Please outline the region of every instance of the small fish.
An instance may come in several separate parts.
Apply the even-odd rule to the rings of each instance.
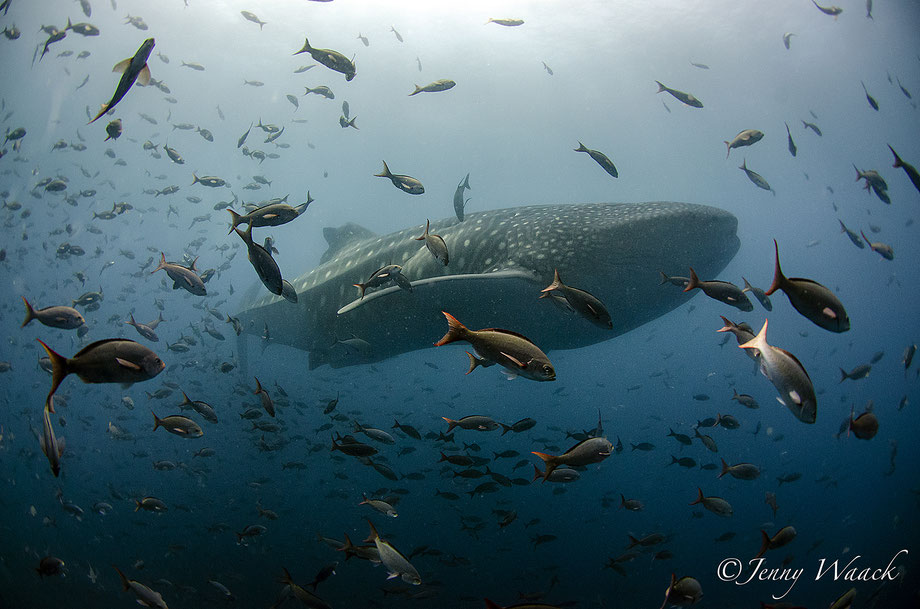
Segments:
[[[865,93],[866,98],[869,104],[875,111],[879,111],[879,107],[877,102],[869,93],[863,81],[860,81]]]
[[[47,307],[43,309],[34,309],[25,297],[21,297],[26,307],[26,316],[20,327],[25,327],[33,320],[37,320],[45,326],[62,329],[76,329],[85,324],[84,318],[76,309],[66,306],[57,306]]]
[[[391,30],[389,31],[393,32],[396,38],[399,42],[403,42],[404,41],[402,37],[398,31],[397,30],[396,31],[394,26],[391,26]]]
[[[817,125],[802,120],[803,125],[805,129],[811,129],[816,135],[821,136],[823,135],[820,129]]]
[[[520,19],[508,18],[489,18],[485,24],[494,23],[501,26],[510,27],[514,27],[522,25],[524,21]]]
[[[193,70],[198,71],[205,71],[205,67],[199,63],[182,61],[181,64],[182,67],[187,67]]]
[[[544,62],[542,62],[544,68],[547,73],[551,76],[555,75],[554,74],[552,69]]]
[[[249,129],[239,138],[237,147],[239,148],[242,147],[249,135],[253,125],[251,122]]]
[[[690,266],[690,278],[686,286],[683,291],[688,292],[694,289],[699,288],[709,297],[730,305],[742,311],[749,312],[753,310],[753,305],[741,289],[729,282],[719,281],[701,281],[696,274],[694,269]]]
[[[455,81],[447,79],[440,79],[423,86],[415,85],[415,90],[408,96],[413,96],[423,92],[439,92],[448,90],[452,88],[456,85]]]
[[[249,11],[244,10],[240,13],[245,19],[251,22],[258,24],[260,27],[260,32],[263,27],[267,22],[262,21],[253,13]]]
[[[611,160],[604,154],[598,151],[586,148],[579,140],[579,147],[573,150],[577,152],[586,152],[606,173],[615,178],[619,177],[617,169]]]
[[[812,0],[814,5],[823,13],[832,16],[836,17],[843,12],[843,9],[835,6],[823,7],[819,5],[813,0]]]
[[[739,169],[743,170],[750,181],[761,189],[771,191],[775,197],[776,193],[765,179],[760,175],[746,166],[746,159],[744,159],[743,164]]]
[[[899,87],[902,92],[908,99],[912,99],[912,96],[910,92],[903,86],[898,77],[897,82]]]
[[[70,374],[76,374],[84,383],[116,383],[131,384],[151,379],[158,375],[165,367],[164,363],[153,351],[134,341],[114,338],[97,341],[85,347],[71,358],[67,358],[54,351],[43,342],[39,340],[51,360],[52,368],[52,387],[48,394],[49,408],[54,413],[53,406],[50,401],[61,382]]]
[[[136,82],[142,86],[146,86],[150,81],[150,71],[147,65],[147,60],[155,45],[155,38],[148,38],[141,45],[133,57],[119,62],[112,70],[116,72],[122,72],[122,76],[110,101],[102,106],[98,114],[91,120],[90,125],[111,109],[122,99]]]
[[[773,383],[780,395],[779,401],[784,405],[802,422],[812,424],[816,421],[817,404],[813,385],[804,367],[794,355],[782,349],[769,345],[766,341],[767,319],[761,330],[753,339],[738,346],[743,349],[758,349],[760,356],[761,372]]]
[[[464,179],[458,185],[454,195],[453,202],[455,213],[459,221],[463,222],[464,218],[465,205],[470,199],[464,200],[464,190],[471,190],[469,183],[469,172]]]
[[[532,342],[520,334],[495,328],[474,331],[467,328],[449,313],[442,312],[448,320],[449,330],[434,346],[440,346],[457,341],[465,341],[470,343],[481,357],[499,364],[514,374],[538,381],[553,381],[556,377],[555,371],[547,356]]]
[[[199,425],[194,421],[186,417],[179,415],[172,415],[159,419],[156,414],[152,412],[154,419],[154,426],[153,431],[160,427],[164,428],[167,431],[181,437],[192,438],[197,438],[203,436],[203,431]]]
[[[731,149],[749,146],[760,141],[764,135],[761,131],[754,129],[748,129],[741,132],[733,138],[733,140],[724,142],[727,147],[727,153],[726,158],[729,157]]]
[[[150,273],[155,273],[160,270],[165,270],[169,278],[173,280],[173,289],[182,288],[194,295],[201,296],[207,295],[207,291],[202,280],[196,271],[195,265],[197,258],[194,260],[189,268],[173,263],[168,263],[165,258],[165,254],[161,252],[161,261],[155,269]]]
[[[903,168],[912,183],[919,192],[920,190],[920,173],[911,164],[904,162],[889,144],[888,146],[895,158],[893,167],[898,168]]]
[[[113,567],[118,573],[121,579],[124,591],[130,591],[134,593],[139,604],[145,607],[160,609],[168,609],[167,605],[163,599],[160,593],[134,580],[129,580],[118,567]]]
[[[872,367],[870,364],[860,364],[848,372],[840,368],[841,378],[839,382],[842,383],[843,381],[848,379],[853,380],[859,380],[868,377]]]
[[[425,231],[420,237],[416,237],[415,240],[424,241],[429,252],[443,265],[447,267],[449,260],[449,252],[445,240],[439,234],[433,234],[429,232],[430,225],[430,221],[427,221]]]
[[[378,174],[374,174],[375,177],[382,177],[390,179],[393,185],[399,189],[410,194],[417,195],[423,194],[425,190],[421,182],[415,178],[406,175],[394,174],[391,173],[385,161],[383,161],[384,167],[382,172]]]
[[[893,248],[889,245],[883,242],[871,242],[868,237],[867,238],[862,230],[860,233],[862,237],[869,246],[871,250],[877,253],[885,259],[891,261],[894,257]]]
[[[689,106],[697,108],[703,108],[703,104],[696,97],[691,94],[670,88],[664,85],[660,81],[655,81],[658,85],[659,88],[657,93],[666,92],[672,95],[676,99]]]
[[[565,285],[562,281],[557,268],[555,269],[553,282],[541,291],[540,299],[548,297],[550,292],[560,292],[568,304],[580,315],[598,327],[609,330],[613,328],[611,317],[603,303],[587,291]]]
[[[786,49],[789,50],[790,48],[791,37],[795,36],[797,34],[791,33],[784,33],[782,37],[783,41],[783,43]]]
[[[689,504],[692,505],[701,504],[704,508],[720,516],[729,517],[733,514],[732,506],[727,501],[720,497],[715,496],[705,497],[701,489],[698,487],[698,498]]]
[[[865,248],[865,244],[860,235],[846,227],[842,221],[838,220],[840,224],[841,228],[841,233],[845,233],[853,244],[857,246],[858,248],[863,249]]]
[[[796,537],[797,533],[795,528],[791,526],[787,526],[780,529],[772,538],[763,530],[761,530],[762,540],[762,544],[758,553],[754,558],[756,559],[761,557],[769,550],[776,549],[784,546],[791,542]]]
[[[344,74],[347,81],[351,81],[354,77],[356,73],[356,65],[341,53],[330,49],[318,49],[311,47],[306,37],[302,49],[293,54],[309,53],[315,61],[334,71]]]
[[[544,482],[549,478],[555,469],[562,465],[573,466],[584,466],[603,461],[612,454],[613,446],[606,438],[591,437],[581,441],[561,455],[552,455],[540,452],[531,452],[542,459],[546,467],[546,471],[544,475]]]
[[[753,286],[742,276],[745,286],[742,290],[742,292],[751,292],[764,308],[768,311],[772,311],[772,304],[769,298],[762,289]]]
[[[850,321],[843,305],[834,293],[829,289],[821,284],[809,279],[801,278],[787,278],[783,273],[780,266],[778,255],[778,245],[774,239],[775,253],[775,266],[773,283],[765,293],[768,296],[780,289],[784,292],[795,309],[802,315],[817,325],[832,332],[842,333],[850,330]]]

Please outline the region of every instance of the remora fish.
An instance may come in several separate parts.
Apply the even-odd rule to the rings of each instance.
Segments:
[[[124,60],[115,65],[112,72],[121,72],[122,76],[110,101],[102,106],[98,114],[91,120],[89,124],[94,122],[111,109],[121,100],[135,83],[145,86],[150,83],[150,72],[147,64],[147,60],[155,45],[155,38],[148,38],[143,43],[132,58]]]
[[[675,290],[664,294],[651,278],[659,268],[678,268],[692,258],[695,269],[706,276],[718,275],[739,249],[736,217],[714,207],[672,202],[527,206],[468,214],[462,224],[453,219],[433,222],[431,231],[447,231],[461,249],[446,268],[415,242],[417,226],[381,237],[355,224],[323,229],[329,247],[316,268],[290,281],[299,293],[296,306],[269,295],[251,300],[246,309],[237,315],[246,334],[259,335],[266,322],[272,329],[274,341],[310,352],[310,367],[328,364],[339,367],[380,360],[429,345],[432,337],[444,332],[442,310],[463,311],[461,319],[472,328],[495,327],[513,328],[546,350],[579,348],[617,336],[656,318],[684,303],[688,297]],[[563,277],[575,276],[603,303],[617,303],[615,329],[601,333],[591,324],[560,324],[561,311],[534,298],[555,266]],[[358,298],[353,285],[364,281],[383,264],[398,264],[412,281],[412,294],[394,285]],[[357,335],[375,347],[367,358],[329,350],[337,337]],[[246,348],[241,344],[237,352],[245,366]],[[553,247],[558,250],[549,261],[542,255]]]

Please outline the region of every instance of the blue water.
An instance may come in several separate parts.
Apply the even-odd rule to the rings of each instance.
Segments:
[[[160,592],[170,607],[269,606],[279,598],[283,566],[305,587],[325,565],[338,561],[337,574],[316,588],[330,606],[482,607],[485,596],[504,606],[535,593],[546,603],[584,607],[660,606],[671,574],[696,577],[705,593],[698,607],[747,607],[783,594],[790,582],[722,582],[717,568],[728,557],[747,562],[760,548],[760,535],[792,524],[799,534],[788,546],[767,552],[764,566],[804,570],[784,602],[822,608],[854,586],[857,607],[916,607],[918,591],[917,364],[905,372],[901,355],[918,337],[918,192],[892,160],[888,143],[908,162],[920,167],[920,5],[909,1],[878,2],[867,20],[864,2],[839,0],[844,12],[835,20],[807,2],[363,2],[163,2],[93,0],[89,19],[75,1],[13,2],[0,24],[22,30],[18,41],[1,37],[3,128],[28,130],[17,153],[8,142],[0,167],[2,198],[23,208],[2,210],[2,359],[13,368],[0,376],[0,607],[133,606],[111,565]],[[316,197],[305,216],[272,230],[285,277],[311,269],[325,250],[322,228],[354,221],[384,235],[430,218],[450,217],[455,184],[471,173],[470,212],[541,203],[674,200],[714,205],[738,216],[741,250],[718,279],[767,287],[773,272],[772,239],[778,239],[786,274],[814,279],[833,289],[849,311],[852,330],[834,335],[810,323],[776,293],[768,339],[800,358],[818,391],[818,421],[805,426],[775,401],[776,391],[731,340],[722,347],[719,314],[761,328],[764,310],[742,313],[702,296],[622,337],[579,350],[550,352],[557,382],[508,381],[493,367],[465,376],[467,361],[460,348],[424,349],[371,365],[308,371],[305,352],[249,342],[248,365],[221,374],[216,365],[240,360],[230,326],[211,317],[200,303],[232,316],[245,307],[244,296],[262,289],[216,202],[289,196],[292,203]],[[88,341],[109,337],[140,339],[124,320],[151,321],[164,308],[156,350],[170,366],[158,378],[129,388],[64,380],[54,426],[68,440],[60,478],[54,478],[36,439],[50,377],[37,366],[40,338],[67,356],[85,345],[74,333],[32,324],[21,330],[22,295],[43,308],[101,287],[105,297],[98,311],[87,312]],[[445,446],[479,457],[514,449],[521,455],[488,464],[509,478],[532,478],[532,450],[563,452],[576,442],[565,434],[595,428],[599,410],[606,436],[626,450],[583,470],[577,483],[517,485],[474,497],[465,493],[489,477],[464,482],[436,460]],[[102,143],[107,118],[85,125],[118,83],[110,68],[152,35],[157,43],[149,62],[153,77],[166,83],[176,104],[152,87],[132,89],[115,110],[125,123],[121,140]],[[334,551],[315,536],[366,538],[368,518],[406,556],[421,573],[422,587],[386,580],[385,569]],[[394,482],[329,448],[330,432],[351,433],[351,418],[394,433],[395,446],[377,445],[385,462],[404,478]],[[152,430],[152,416],[179,413],[180,394],[148,399],[166,381],[215,406],[220,420],[195,441]],[[230,265],[210,282],[205,300],[168,288],[163,273],[134,275],[151,255],[177,260],[198,237],[199,270]],[[467,414],[484,414],[506,423],[533,416],[538,425],[519,435],[456,430],[455,447],[426,436]],[[815,580],[821,561],[883,569],[901,549],[895,582]],[[316,62],[299,50],[304,37],[355,58],[358,73],[351,83],[320,65],[298,75],[293,70]],[[278,405],[280,432],[261,434],[237,414],[258,405],[251,374],[258,374]],[[692,436],[696,421],[719,413],[737,416],[741,428],[705,430],[718,442],[719,454],[666,437],[669,429]],[[100,37],[68,36],[32,63],[42,24],[65,25],[68,17],[100,27]],[[841,422],[872,400],[881,427],[875,439],[835,438]],[[715,471],[669,465],[672,455],[707,464],[751,462],[763,469],[758,480],[717,479]],[[287,129],[275,149],[254,126],[247,145],[280,155],[260,163],[239,153],[237,138],[258,120]],[[894,247],[893,262],[854,247],[839,231],[838,220]],[[377,177],[382,162],[425,183],[426,195],[411,198]],[[625,577],[604,565],[625,552],[629,537],[654,533],[668,538],[621,565]],[[853,166],[880,171],[892,202],[887,206],[854,182]],[[691,506],[698,488],[733,504],[730,519]],[[725,157],[723,141],[750,127],[765,132],[763,141]],[[395,520],[358,505],[362,495],[399,498]],[[616,180],[575,149],[578,141],[607,154],[620,170]],[[140,146],[147,139],[179,149],[187,164],[154,159]],[[656,90],[655,79],[700,98],[705,108],[693,109]],[[884,351],[867,379],[839,383],[839,367],[849,370]],[[41,579],[33,570],[46,554],[65,560],[65,575]],[[415,87],[444,77],[458,82],[451,91],[407,96]],[[736,168],[745,159],[777,192],[759,190]],[[192,173],[224,177],[232,189],[190,186]],[[161,497],[169,512],[134,512],[134,498]],[[53,175],[69,178],[65,193],[49,193],[33,185]],[[91,218],[125,200],[135,209],[109,222]],[[267,527],[266,533],[241,545],[234,534],[252,523]],[[760,409],[746,410],[731,400],[732,388],[757,398]],[[215,142],[169,126],[181,121],[208,128]],[[87,254],[59,260],[54,253],[62,242],[80,245]],[[359,131],[339,127],[342,100],[348,101]],[[199,337],[188,354],[165,349],[182,335]],[[421,442],[391,429],[394,419],[420,429]],[[620,493],[645,503],[639,513],[619,509]],[[520,28],[484,23],[490,16],[523,18]],[[273,181],[271,188],[241,190],[257,173]],[[335,100],[301,93],[320,84],[333,88]],[[228,339],[220,342],[202,333],[206,318]],[[785,120],[799,149],[795,159],[786,151]],[[342,421],[322,412],[337,394]],[[69,206],[64,199],[87,188],[98,192]],[[125,23],[125,14],[143,16],[147,32]],[[517,510],[517,519],[504,528],[497,510]],[[143,194],[174,184],[181,189],[168,197]],[[110,421],[132,435],[119,440],[106,430]],[[280,515],[276,521],[258,516],[256,502]],[[181,464],[171,472],[152,468],[159,459]],[[247,9],[268,23],[263,28],[242,18]],[[228,602],[209,580],[221,582],[236,598]],[[91,511],[99,500],[114,506],[106,516]],[[64,510],[62,500],[83,508],[82,519]],[[764,502],[765,492],[776,492],[777,515]],[[822,138],[804,129],[802,119],[821,126]],[[781,486],[776,478],[797,472],[802,479]],[[58,140],[87,146],[51,151]],[[881,106],[869,108],[860,80]],[[457,493],[456,502],[434,496],[436,490]],[[629,449],[641,441],[656,445],[650,452]],[[210,458],[192,456],[204,446],[216,450]],[[786,51],[782,34],[796,33]],[[259,435],[275,450],[259,450]],[[293,460],[307,469],[282,469]]]

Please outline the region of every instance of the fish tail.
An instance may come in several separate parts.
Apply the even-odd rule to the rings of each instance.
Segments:
[[[633,536],[632,535],[628,535],[629,541],[630,542],[627,548],[628,549],[640,544],[640,541]]]
[[[33,308],[25,297],[21,297],[26,307],[26,316],[24,320],[21,325],[21,327],[24,327],[30,323],[34,319],[36,319],[35,312]]]
[[[200,180],[194,172],[193,173],[193,183],[190,185],[193,185],[200,182]]]
[[[154,418],[154,426],[153,431],[156,431],[157,428],[161,426],[161,421],[153,411],[151,411],[152,414]]]
[[[283,573],[280,582],[289,585],[293,584],[292,578],[288,570],[284,567],[282,567]]]
[[[725,474],[729,472],[729,467],[727,463],[726,463],[724,459],[721,459],[722,466],[722,470],[718,477],[719,478],[723,477]]]
[[[368,519],[366,519],[370,528],[370,532],[369,537],[364,542],[373,542],[378,539],[379,539],[379,535],[377,531],[372,522]]]
[[[770,296],[777,290],[782,288],[786,281],[786,277],[783,275],[780,264],[778,254],[778,245],[775,239],[774,241],[775,251],[775,262],[774,277],[769,289],[765,291],[765,295]]]
[[[502,436],[509,432],[510,431],[512,431],[512,426],[511,426],[501,423],[498,424],[503,428],[502,435],[501,433]]]
[[[840,379],[839,383],[841,383],[849,377],[848,373],[844,370],[845,369],[840,368],[841,379]]]
[[[769,548],[770,540],[767,534],[764,530],[761,530],[762,540],[762,544],[760,549],[758,553],[754,558],[758,558],[762,557]]]
[[[443,419],[448,423],[448,428],[446,432],[446,433],[450,433],[457,425],[458,421],[445,417],[440,417]]]
[[[555,290],[559,290],[565,287],[562,281],[558,272],[558,269],[554,269],[554,278],[552,282],[548,287],[541,290],[541,294]]]
[[[48,394],[46,402],[49,412],[54,413],[52,398],[56,390],[65,377],[69,374],[67,367],[67,358],[59,354],[46,345],[43,341],[37,339],[39,343],[43,346],[51,361],[52,365],[52,386]]]
[[[692,267],[690,267],[690,277],[689,281],[687,285],[683,291],[686,292],[690,291],[696,288],[700,287],[700,281],[697,275]]]
[[[893,154],[895,158],[895,159],[893,166],[894,168],[898,168],[903,167],[903,161],[890,145],[888,145],[889,148]]]
[[[353,284],[353,286],[358,288],[360,291],[360,299],[364,298],[366,288],[366,284],[358,283],[360,284]]]
[[[664,272],[659,270],[659,274],[661,278],[659,284],[659,285],[663,285],[669,282],[671,278],[667,276]]]
[[[764,347],[768,347],[769,346],[766,340],[766,336],[768,324],[768,320],[765,318],[764,324],[760,332],[752,339],[743,344],[739,344],[739,348],[746,349],[756,349],[762,351]]]
[[[383,164],[384,167],[382,172],[378,174],[375,174],[375,177],[381,177],[390,178],[393,176],[392,175],[384,159]]]
[[[574,151],[579,152],[588,152],[588,149],[584,146],[582,142],[578,141],[579,147],[575,149],[574,150]]]
[[[124,591],[130,590],[129,580],[119,568],[113,565],[112,565],[119,575],[121,579]],[[140,506],[140,502],[135,500],[138,506]]]
[[[256,389],[253,393],[254,395],[258,395],[264,391],[258,378],[254,377],[255,380],[257,384],[257,388]]]
[[[470,332],[465,326],[449,313],[442,311],[447,319],[449,328],[447,333],[439,341],[435,343],[435,346],[440,346],[460,340],[468,340]]]
[[[655,82],[657,83],[659,88],[658,89],[657,93],[659,93],[667,90],[667,87],[661,83],[662,82],[656,80]]]
[[[294,53],[294,55],[306,52],[310,52],[313,50],[309,43],[308,38],[305,37],[305,41],[303,46],[301,50],[297,52]]]
[[[534,475],[532,479],[532,483],[544,476],[544,472],[539,469],[536,464],[532,464],[534,468]]]
[[[695,505],[703,502],[704,497],[701,488],[698,487],[698,498],[694,501],[689,504],[690,505]]]
[[[165,268],[167,263],[165,258],[165,254],[161,251],[161,260],[157,267],[150,273],[152,274],[160,270]]]
[[[546,470],[543,477],[544,482],[548,479],[552,472],[558,467],[557,458],[556,456],[540,452],[532,451],[532,454],[536,455],[543,460],[545,464]]]
[[[467,375],[473,372],[475,368],[481,365],[481,360],[468,351],[467,350],[467,354],[470,360],[470,367],[466,374]],[[510,427],[507,428],[510,429]]]
[[[728,159],[730,155],[731,147],[731,143],[728,141],[724,141],[727,147],[727,152],[726,159]]]
[[[409,96],[413,96],[417,94],[422,91],[422,88],[415,84],[415,91],[409,94]]]
[[[183,396],[184,400],[180,405],[180,406],[192,404],[192,402],[188,396],[184,391],[180,390]]]
[[[227,210],[231,215],[231,219],[230,232],[232,232],[235,227],[243,222],[242,216],[233,210],[228,208]]]
[[[70,18],[68,16],[67,24],[64,31],[66,31],[72,29],[72,22]]]

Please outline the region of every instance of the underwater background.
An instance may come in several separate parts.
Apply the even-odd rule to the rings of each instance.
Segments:
[[[854,607],[910,607],[918,604],[918,366],[905,367],[903,353],[919,339],[918,191],[894,161],[889,144],[905,162],[920,166],[920,3],[908,0],[875,3],[841,0],[836,18],[803,0],[674,2],[242,2],[93,0],[87,16],[81,2],[12,0],[0,23],[22,34],[0,36],[2,131],[25,128],[26,136],[4,143],[0,174],[4,298],[0,298],[0,359],[10,365],[0,378],[0,607],[134,606],[113,567],[160,593],[169,607],[270,606],[279,601],[283,568],[304,588],[335,561],[337,573],[317,585],[316,595],[333,607],[481,607],[486,597],[505,607],[531,599],[559,607],[652,607],[660,605],[672,574],[697,578],[704,592],[698,607],[758,607],[760,602],[824,608],[855,587]],[[698,293],[681,307],[623,336],[588,347],[550,352],[556,382],[508,381],[495,366],[464,375],[469,362],[458,346],[419,350],[369,365],[307,370],[307,354],[284,346],[237,340],[226,320],[263,291],[219,203],[289,196],[291,205],[316,199],[294,223],[270,229],[285,276],[313,269],[327,246],[321,229],[353,221],[381,234],[452,215],[454,189],[470,173],[469,212],[548,203],[679,201],[717,206],[737,216],[741,249],[717,279],[767,288],[773,275],[773,238],[779,242],[786,275],[815,279],[833,290],[848,309],[852,329],[836,335],[812,324],[775,293],[772,311],[741,312]],[[141,340],[168,364],[161,376],[128,388],[66,380],[57,393],[53,424],[66,443],[57,479],[41,451],[42,409],[51,378],[36,362],[44,353],[36,338],[68,357],[90,342],[111,336]],[[801,359],[818,393],[818,422],[806,426],[776,402],[776,391],[721,329],[720,314],[758,330],[769,317],[769,340]],[[607,439],[625,449],[583,469],[577,482],[497,485],[493,492],[469,493],[491,477],[464,479],[439,452],[485,458],[491,471],[530,483],[537,452],[562,453],[599,422]],[[423,584],[415,587],[316,538],[365,540],[367,520],[419,570]],[[152,36],[157,40],[148,68],[170,91],[133,87],[110,116],[86,125],[119,81],[110,69]],[[23,322],[23,295],[37,307],[65,304],[96,289],[105,295],[97,311],[85,312],[88,335]],[[395,445],[374,444],[398,481],[330,449],[330,433],[353,434],[353,421],[392,433]],[[195,440],[152,431],[151,415],[180,414],[180,389],[214,407],[220,421]],[[171,287],[163,273],[151,274],[162,250],[170,261],[198,257],[197,269],[218,269],[204,299]],[[765,555],[764,567],[804,570],[787,596],[791,581],[744,581],[762,537],[792,525],[797,538]],[[477,413],[508,424],[530,416],[537,426],[520,434],[455,429],[453,443],[437,439],[452,420]],[[277,431],[258,431],[240,414],[260,405],[252,375],[258,376],[278,406]],[[718,453],[668,437],[669,431],[692,436],[699,421],[722,414],[734,415],[741,427],[704,430],[718,443]],[[302,53],[303,38],[355,60],[354,81],[329,70]],[[253,122],[285,127],[277,147],[254,125],[247,145],[278,156],[261,161],[243,155],[237,141]],[[382,162],[425,183],[426,194],[413,198],[379,179]],[[879,433],[867,442],[839,430],[872,401]],[[68,35],[47,47],[44,24],[63,28],[69,19],[98,26],[99,36]],[[884,570],[897,555],[894,581],[845,581],[843,565]],[[889,205],[855,182],[854,167],[877,170],[888,184]],[[841,223],[895,249],[891,262],[841,235]],[[757,480],[718,479],[722,459],[761,467]],[[692,505],[698,490],[732,503],[728,519]],[[747,128],[764,132],[762,141],[724,156],[725,142]],[[577,149],[579,141],[608,155],[619,171],[614,179]],[[157,319],[160,343],[145,342],[124,321]],[[399,516],[391,519],[361,504],[362,494],[393,503]],[[658,89],[655,80],[698,97],[704,107],[692,108]],[[725,582],[718,569],[728,557],[744,563],[745,577]],[[36,574],[42,556],[64,560],[64,577]],[[449,91],[408,95],[416,87],[442,78],[457,81]],[[143,148],[146,141],[180,150],[184,166]],[[876,359],[867,378],[840,382],[840,372]],[[193,173],[225,178],[228,188],[191,186]],[[167,512],[135,511],[135,499],[160,497]],[[742,161],[768,181],[774,193],[757,187],[738,168]],[[134,208],[110,221],[93,218],[122,200]],[[822,561],[840,563],[841,577],[815,579]],[[66,190],[50,193],[36,183],[50,177],[67,177]],[[122,118],[124,135],[103,143],[107,121]],[[656,533],[663,542],[629,549],[630,539]],[[732,401],[733,390],[757,398],[756,411]],[[391,428],[394,420],[416,427],[421,440]],[[167,349],[185,336],[195,341],[184,354]],[[621,508],[621,495],[644,503],[641,512]],[[341,127],[344,100],[358,129]],[[84,255],[58,255],[64,242],[83,248]],[[262,535],[238,538],[248,525],[263,525]],[[515,27],[486,22],[492,17],[524,20]],[[302,92],[327,85],[335,99]],[[208,129],[214,141],[172,124]],[[244,191],[254,174],[272,183]],[[798,148],[790,155],[784,122]],[[141,15],[147,31],[125,21]],[[764,500],[775,492],[776,513]]]

